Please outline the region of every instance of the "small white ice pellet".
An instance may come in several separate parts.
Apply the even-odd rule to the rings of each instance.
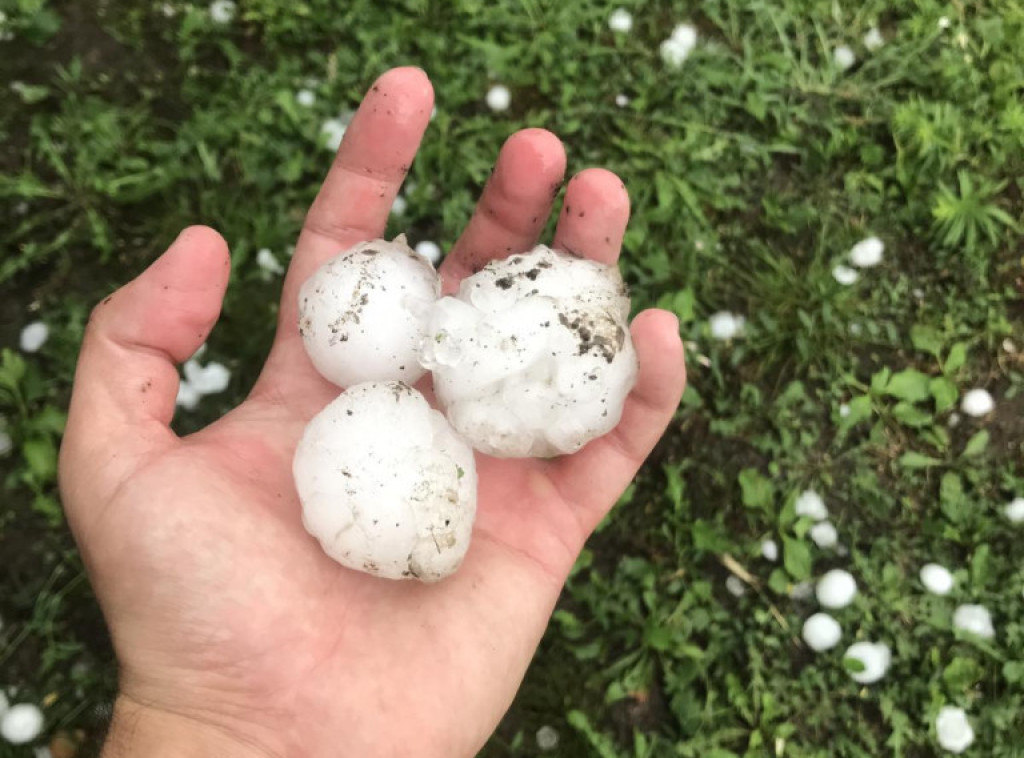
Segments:
[[[685,23],[676,25],[670,37],[662,42],[659,48],[659,53],[663,61],[671,68],[679,69],[689,56],[697,42],[697,29],[693,26]]]
[[[1005,506],[1004,511],[1006,517],[1011,523],[1018,524],[1024,523],[1024,497],[1017,497]]]
[[[741,597],[746,594],[747,589],[743,581],[734,575],[730,575],[725,582],[726,589],[735,597]]]
[[[967,415],[974,417],[981,417],[993,412],[995,405],[994,400],[991,394],[985,389],[977,388],[969,391],[965,394],[961,402],[961,411]]]
[[[209,12],[211,20],[219,24],[226,24],[232,21],[236,12],[236,3],[231,0],[214,0],[209,7]]]
[[[12,744],[22,744],[32,741],[41,733],[44,722],[42,711],[34,704],[23,703],[11,706],[0,720],[0,736]]]
[[[831,609],[840,609],[849,605],[857,595],[857,588],[856,581],[850,573],[841,569],[833,569],[820,578],[816,586],[815,593],[819,602],[823,607]]]
[[[838,644],[842,636],[842,630],[840,624],[829,614],[821,612],[814,614],[807,619],[802,628],[802,638],[811,649],[817,652],[829,650]]]
[[[850,672],[851,679],[862,684],[870,684],[880,681],[886,674],[891,664],[891,649],[884,643],[858,642],[850,646],[845,653],[844,658],[851,658],[860,662],[864,668],[858,672]]]
[[[867,268],[876,266],[880,264],[883,258],[884,248],[884,243],[877,237],[872,236],[858,242],[851,249],[849,255],[851,263],[855,266],[861,268]]]
[[[769,539],[762,542],[761,547],[761,555],[767,560],[773,562],[777,561],[779,556],[778,546],[775,540]]]
[[[711,337],[716,340],[723,341],[728,341],[737,337],[742,331],[745,324],[745,318],[727,311],[722,311],[714,314],[708,320]]]
[[[415,251],[435,266],[440,262],[442,254],[441,247],[434,242],[425,240],[418,243],[415,247]]]
[[[500,84],[496,84],[489,89],[485,98],[487,106],[493,111],[498,112],[507,110],[510,106],[511,96],[509,89],[505,86]]]
[[[630,99],[626,94],[620,93],[615,96],[615,103],[617,107],[623,108],[627,107],[630,103]]]
[[[929,592],[936,595],[943,596],[947,595],[952,591],[954,584],[954,579],[951,573],[944,567],[935,563],[930,563],[923,566],[920,571],[920,578],[922,583]]]
[[[881,33],[877,27],[873,27],[864,35],[863,42],[866,49],[873,51],[883,46],[885,41]]]
[[[797,498],[795,502],[795,514],[799,517],[807,517],[817,521],[823,521],[828,518],[829,513],[825,504],[821,496],[815,490],[804,490]]]
[[[633,18],[630,12],[623,8],[618,8],[610,15],[608,23],[610,29],[615,32],[623,33],[627,33],[631,31],[633,24]]]
[[[316,101],[316,97],[315,93],[308,89],[303,89],[296,92],[295,99],[298,104],[304,107],[312,107]]]
[[[230,370],[220,363],[211,362],[201,367],[196,360],[190,360],[185,363],[183,369],[186,379],[193,389],[201,395],[222,393],[228,386],[230,382]]]
[[[332,151],[337,151],[342,141],[347,128],[345,121],[339,118],[332,118],[325,121],[322,125],[320,131],[322,144],[328,149]]]
[[[836,528],[830,521],[822,521],[812,526],[809,532],[811,538],[819,548],[827,549],[835,547],[838,541],[838,536]]]
[[[34,353],[41,349],[49,337],[49,328],[44,322],[36,321],[25,326],[21,332],[19,342],[21,350],[27,353]]]
[[[957,754],[964,752],[974,741],[975,735],[965,712],[962,708],[947,705],[940,708],[935,720],[936,737],[940,747],[947,751]]]
[[[198,405],[202,395],[196,390],[188,380],[183,378],[179,381],[179,386],[176,398],[176,405],[188,411],[194,410]]]
[[[953,622],[955,628],[974,634],[983,639],[991,639],[995,637],[995,632],[990,612],[983,606],[976,604],[962,604],[954,611]]]
[[[554,728],[548,725],[545,725],[539,728],[535,736],[538,748],[542,751],[550,751],[555,749],[559,743],[559,734]]]
[[[833,59],[835,64],[840,70],[845,71],[852,67],[856,61],[856,57],[852,49],[846,45],[840,45],[835,48],[833,52]]]
[[[840,284],[846,286],[854,284],[859,278],[859,273],[854,269],[848,266],[842,264],[838,264],[833,269],[832,274],[834,279]]]
[[[408,203],[405,197],[401,195],[397,195],[394,200],[390,212],[395,215],[404,215],[407,209]]]
[[[284,273],[284,268],[272,251],[268,248],[262,248],[257,253],[255,261],[257,266],[263,271],[273,275],[279,275]]]

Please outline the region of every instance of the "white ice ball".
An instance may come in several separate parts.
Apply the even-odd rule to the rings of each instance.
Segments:
[[[884,249],[884,243],[878,238],[873,236],[856,243],[851,249],[849,255],[852,264],[860,268],[867,268],[879,265],[882,261]]]
[[[542,245],[527,253],[488,263],[480,272],[462,280],[457,296],[439,299],[432,309],[421,358],[422,364],[432,371],[436,396],[456,430],[482,452],[501,457],[547,456],[571,453],[615,427],[637,375],[637,359],[628,328],[629,297],[617,268],[551,250]]]
[[[610,15],[608,23],[609,27],[612,31],[623,33],[627,33],[632,30],[633,22],[633,18],[630,12],[623,8],[618,8]]]
[[[961,409],[963,413],[973,417],[981,417],[991,413],[994,409],[995,405],[993,397],[987,390],[978,388],[968,391],[961,400]]]
[[[308,354],[315,367],[325,378],[343,387],[367,381],[397,380],[411,383],[423,376],[424,370],[416,358],[425,333],[425,314],[440,294],[440,279],[430,263],[407,246],[403,235],[392,242],[377,240],[361,243],[328,261],[304,283],[299,292],[299,328]]]
[[[28,353],[35,353],[44,345],[49,336],[49,327],[41,321],[37,321],[29,324],[21,331],[19,342],[21,350]]]
[[[709,318],[709,328],[712,339],[723,341],[728,341],[737,337],[741,332],[745,325],[745,320],[743,316],[740,316],[727,311],[722,311],[714,314]]]
[[[854,284],[859,278],[859,273],[854,269],[846,265],[838,264],[833,269],[832,274],[835,280],[840,284],[846,286]]]
[[[813,650],[819,652],[828,650],[836,646],[842,637],[842,629],[838,622],[831,616],[825,613],[819,612],[809,617],[805,622],[802,629],[802,636],[806,644]]]
[[[804,490],[797,498],[794,505],[795,513],[798,517],[807,517],[817,521],[822,521],[828,518],[829,513],[821,495],[813,490]]]
[[[423,257],[430,262],[432,266],[436,267],[441,260],[442,252],[440,247],[436,242],[425,240],[418,243],[415,247],[415,252]]]
[[[838,541],[838,536],[836,527],[831,523],[827,521],[822,521],[812,526],[809,532],[811,538],[819,548],[827,549],[835,547]]]
[[[1005,506],[1004,511],[1006,518],[1012,523],[1017,524],[1024,523],[1024,497],[1017,497]]]
[[[42,711],[34,704],[23,703],[11,706],[0,719],[0,736],[12,744],[23,744],[34,740],[42,731],[44,720]]]
[[[195,359],[191,359],[184,364],[183,371],[185,378],[192,388],[201,395],[214,394],[224,391],[229,386],[231,374],[228,368],[217,362],[211,362],[202,367]]]
[[[511,95],[509,90],[505,85],[498,84],[491,87],[487,93],[485,99],[488,106],[492,111],[498,112],[507,110],[510,105]]]
[[[440,412],[432,410],[423,396],[402,382],[369,382],[351,387],[314,417],[307,426],[297,448],[293,464],[295,484],[302,505],[304,525],[331,558],[348,567],[388,579],[413,578],[434,582],[456,571],[468,549],[476,508],[476,473],[472,449],[456,436]]]
[[[890,668],[892,658],[889,646],[883,643],[857,642],[850,646],[845,653],[844,658],[858,660],[862,665],[862,670],[857,672],[850,672],[851,679],[862,684],[872,684],[882,679]]]
[[[954,706],[943,706],[937,715],[935,721],[935,726],[937,741],[944,750],[958,754],[963,752],[973,743],[975,735],[964,710]]]
[[[832,609],[840,609],[849,605],[857,595],[857,588],[856,581],[850,573],[841,569],[833,569],[820,578],[816,586],[815,593],[820,604],[824,607]]]
[[[773,562],[778,561],[779,553],[778,545],[775,540],[768,539],[762,542],[761,547],[761,555],[767,560]]]
[[[883,46],[885,41],[880,31],[877,27],[873,27],[864,35],[863,42],[866,49],[873,51]]]
[[[983,639],[991,639],[995,637],[995,632],[990,612],[983,606],[975,604],[963,604],[956,608],[953,618],[953,623],[955,628],[974,634]]]
[[[840,45],[835,48],[833,52],[833,57],[836,67],[843,71],[847,70],[853,66],[856,61],[856,57],[852,49],[846,45]]]
[[[951,573],[944,567],[938,564],[930,563],[923,566],[920,571],[920,579],[927,590],[933,594],[943,596],[947,595],[952,591],[954,584],[954,579]]]

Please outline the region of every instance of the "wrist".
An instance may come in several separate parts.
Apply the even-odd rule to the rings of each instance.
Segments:
[[[100,758],[273,758],[277,755],[247,735],[231,733],[223,727],[192,716],[187,716],[144,704],[120,694],[115,703],[113,718]]]

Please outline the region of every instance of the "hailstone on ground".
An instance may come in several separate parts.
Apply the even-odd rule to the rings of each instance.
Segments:
[[[964,604],[957,607],[954,613],[953,622],[955,628],[974,634],[984,639],[991,639],[995,637],[995,632],[990,612],[983,606],[975,604]]]
[[[935,719],[935,728],[938,743],[943,749],[956,754],[962,753],[973,743],[975,735],[965,712],[962,708],[947,705],[941,708]]]
[[[862,667],[860,671],[850,671],[850,675],[853,680],[862,684],[870,684],[880,681],[886,674],[891,664],[892,656],[890,647],[884,643],[856,642],[847,649],[844,658],[859,661]]]
[[[11,706],[0,719],[0,736],[12,744],[22,744],[32,741],[41,733],[44,723],[44,717],[41,710],[34,704],[22,703]]]
[[[476,508],[476,473],[472,449],[457,437],[439,412],[431,409],[424,397],[402,382],[370,382],[351,387],[319,413],[307,426],[297,448],[293,464],[295,484],[302,505],[304,525],[331,558],[348,567],[390,579],[415,578],[435,582],[456,571],[468,549]]]
[[[923,566],[920,571],[920,579],[927,590],[933,594],[944,596],[950,593],[954,586],[954,578],[950,572],[944,567],[938,564],[930,563]]]
[[[344,387],[367,381],[395,381],[415,382],[425,371],[416,358],[424,335],[424,315],[440,293],[440,279],[430,263],[407,246],[404,234],[389,242],[378,240],[361,243],[330,260],[303,284],[299,294],[299,327],[308,355],[319,372],[330,381]]]
[[[501,457],[547,456],[572,453],[616,426],[637,375],[637,359],[628,328],[629,297],[617,268],[564,254],[541,245],[526,253],[488,263],[481,271],[463,280],[456,296],[439,299],[431,310],[420,362],[433,372],[435,394],[455,429],[482,452]]]
[[[807,645],[816,652],[826,651],[838,644],[842,636],[842,629],[838,622],[828,614],[819,612],[809,617],[804,623],[802,630],[802,637]]]
[[[848,606],[853,600],[857,593],[857,585],[851,574],[841,569],[833,569],[822,576],[815,588],[815,594],[820,604],[824,607],[832,609],[839,609]]]

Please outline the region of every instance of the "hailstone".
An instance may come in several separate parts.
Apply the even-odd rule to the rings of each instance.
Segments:
[[[429,582],[440,580],[457,570],[468,548],[475,516],[477,479],[472,449],[455,435],[442,414],[430,408],[424,396],[400,381],[363,383],[349,388],[310,421],[298,445],[293,462],[294,480],[303,511],[303,523],[331,558],[351,568],[389,579],[414,578]]]
[[[863,641],[852,644],[847,650],[844,658],[859,661],[862,667],[860,671],[850,671],[851,678],[856,682],[863,684],[872,684],[882,680],[891,665],[892,655],[890,647],[884,643],[874,643]]]
[[[498,457],[548,456],[572,453],[616,426],[637,375],[637,358],[628,328],[629,297],[617,267],[575,257],[541,245],[526,253],[488,263],[481,271],[463,280],[456,296],[439,299],[431,309],[421,356],[422,365],[433,372],[435,394],[453,427],[477,449]]]
[[[428,308],[440,295],[440,279],[430,263],[407,246],[404,234],[389,242],[377,240],[361,243],[328,261],[302,285],[299,295],[299,328],[308,354],[315,367],[325,378],[344,388],[363,382],[395,380],[411,383],[423,376],[424,370],[416,358],[424,335],[424,317]]]

